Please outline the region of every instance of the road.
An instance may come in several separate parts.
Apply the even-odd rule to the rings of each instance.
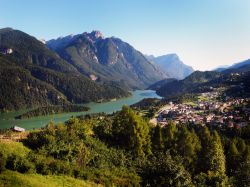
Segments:
[[[167,110],[171,108],[171,105],[167,104],[168,105],[165,105],[158,110],[152,119],[149,120],[149,122],[155,126],[157,125],[157,118],[160,113],[165,110]]]

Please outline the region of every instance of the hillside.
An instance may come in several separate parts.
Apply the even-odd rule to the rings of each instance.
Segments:
[[[184,79],[182,80],[177,80],[165,83],[166,84],[161,85],[161,87],[156,90],[159,95],[166,97],[166,96],[170,96],[182,94],[196,90],[203,89],[203,87],[198,87],[201,85],[203,85],[208,82],[219,77],[220,77],[220,73],[211,71],[202,72],[198,71],[196,71]]]
[[[170,83],[171,82],[177,81],[177,79],[171,78],[167,79],[164,79],[153,84],[148,87],[149,90],[158,90],[159,89],[166,84]]]
[[[220,67],[215,69],[215,71],[227,73],[234,72],[245,72],[250,70],[250,59],[246,60],[245,60],[241,62],[236,63],[230,66]]]
[[[241,73],[250,71],[250,64],[246,64],[241,66],[240,66],[236,68],[230,68],[222,71],[222,73],[226,74],[231,73]]]
[[[189,75],[194,71],[192,67],[185,64],[184,64],[176,54],[167,54],[169,55],[165,55],[156,57],[152,56],[154,55],[146,56],[149,60],[153,62],[158,66],[159,66],[161,70],[165,72],[169,77],[181,80],[182,79],[183,79]]]
[[[131,89],[143,89],[156,82],[163,79],[166,76],[160,70],[146,59],[142,54],[127,43],[115,37],[106,38],[98,31],[92,31],[94,32],[67,36],[51,40],[47,42],[47,46],[59,54],[60,56],[71,64],[83,74],[99,82],[112,82]]]
[[[50,50],[41,42],[29,35],[20,31],[8,28],[0,30],[0,80],[1,84],[0,93],[1,99],[0,110],[4,111],[31,108],[38,106],[55,105],[66,103],[82,103],[92,101],[104,100],[123,97],[129,95],[129,93],[118,86],[110,83],[98,83],[80,73],[74,66],[62,59],[54,52]]]
[[[232,72],[225,73],[221,73],[214,71],[206,71],[204,72],[196,71],[186,78],[182,80],[176,80],[168,82],[161,84],[156,89],[157,94],[163,97],[172,97],[179,96],[192,93],[198,93],[210,91],[214,88],[224,88],[226,93],[234,97],[240,96],[249,97],[250,93],[249,87],[250,73],[249,71],[236,73]]]

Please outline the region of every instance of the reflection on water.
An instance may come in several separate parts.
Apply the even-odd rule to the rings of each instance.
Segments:
[[[137,90],[132,92],[132,96],[127,98],[119,99],[119,100],[102,103],[89,103],[84,105],[90,108],[90,110],[86,112],[84,112],[66,113],[47,116],[41,116],[28,119],[15,120],[14,117],[21,114],[25,112],[26,111],[21,111],[2,114],[0,114],[0,129],[7,128],[9,128],[15,125],[26,128],[27,129],[38,128],[46,125],[49,121],[53,120],[57,123],[59,122],[63,122],[70,118],[72,116],[76,116],[86,114],[98,113],[103,112],[108,113],[112,113],[121,109],[123,105],[131,105],[145,98],[162,98],[156,94],[155,91],[149,90]]]

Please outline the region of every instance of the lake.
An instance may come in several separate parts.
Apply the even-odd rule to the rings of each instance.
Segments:
[[[110,114],[111,113],[121,110],[122,106],[125,105],[131,105],[138,102],[143,99],[146,98],[161,98],[161,97],[157,95],[155,91],[151,90],[137,90],[132,92],[132,96],[125,98],[119,99],[115,101],[111,101],[102,103],[93,103],[95,102],[84,104],[84,106],[90,107],[90,110],[85,112],[64,113],[45,116],[41,116],[27,119],[15,119],[15,116],[19,115],[25,112],[26,111],[22,111],[5,113],[0,114],[0,129],[9,128],[15,125],[28,129],[39,128],[44,126],[49,123],[48,122],[52,120],[56,123],[60,122],[64,122],[70,118],[72,116],[77,116],[87,114],[91,114],[103,112]]]

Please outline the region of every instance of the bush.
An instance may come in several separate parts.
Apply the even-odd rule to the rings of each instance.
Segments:
[[[7,158],[6,164],[6,168],[11,170],[20,172],[21,173],[33,173],[35,171],[35,167],[33,163],[32,163],[28,160],[27,159],[22,157],[18,155],[13,154],[11,155]]]
[[[0,173],[5,170],[5,167],[6,161],[3,154],[1,152],[0,155]]]

